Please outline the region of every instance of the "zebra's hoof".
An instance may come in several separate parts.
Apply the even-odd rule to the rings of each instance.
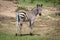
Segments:
[[[17,32],[15,35],[17,36]]]
[[[22,34],[19,35],[22,36]]]
[[[33,33],[30,33],[31,36],[33,36]]]

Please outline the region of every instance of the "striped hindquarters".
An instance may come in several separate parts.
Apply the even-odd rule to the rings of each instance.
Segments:
[[[27,16],[25,12],[20,12],[18,16],[18,20],[21,21],[21,20],[24,21],[26,20]]]

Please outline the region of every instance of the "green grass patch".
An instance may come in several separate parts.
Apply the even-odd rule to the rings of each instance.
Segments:
[[[6,34],[0,33],[0,40],[50,40],[50,38],[46,38],[38,36],[17,36],[10,34],[12,35],[8,34],[10,35]]]
[[[43,0],[34,0],[33,4],[32,2],[31,4],[31,0],[24,0],[26,1],[22,0],[16,0],[17,2],[17,3],[21,6],[17,8],[16,11],[16,12],[20,10],[22,10],[29,11],[27,10],[29,9],[24,6],[29,6],[27,7],[32,6],[33,7],[37,5],[38,4],[43,4],[43,6],[49,6],[47,7],[54,6],[54,4],[50,2],[47,2]]]
[[[17,0],[17,3],[23,6],[28,6],[26,5],[31,6],[36,6],[36,4],[43,4],[45,6],[53,6],[54,4],[50,2],[46,2],[45,0],[36,0],[32,3],[31,4],[31,0],[24,0],[26,1],[21,0]]]

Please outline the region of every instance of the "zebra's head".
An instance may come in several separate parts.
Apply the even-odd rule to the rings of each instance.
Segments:
[[[37,15],[38,13],[40,17],[42,13],[40,12],[42,12],[42,8],[43,4],[37,4]]]

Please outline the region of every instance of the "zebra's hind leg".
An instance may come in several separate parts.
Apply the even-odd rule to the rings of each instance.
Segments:
[[[17,36],[19,24],[18,20],[16,23],[16,34],[15,35]]]
[[[21,31],[22,33],[22,27],[23,23],[20,23],[20,33],[21,37],[22,35]]]
[[[16,35],[17,37],[18,27],[18,20],[16,23]]]
[[[19,24],[18,26],[19,23],[18,18],[18,12],[16,15],[16,35],[17,37],[18,28]]]

